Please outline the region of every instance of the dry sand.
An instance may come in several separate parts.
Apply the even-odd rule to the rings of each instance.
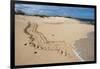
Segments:
[[[81,22],[77,20],[69,18],[59,17],[43,17],[45,18],[34,16],[16,15],[15,16],[15,64],[18,65],[22,65],[39,64],[55,63],[72,62],[89,61],[95,60],[94,59],[94,52],[93,54],[94,45],[90,43],[93,42],[94,38],[95,37],[90,37],[90,35],[87,35],[91,32],[94,32],[94,26],[92,25],[84,24]],[[87,51],[89,54],[89,56],[87,56]],[[93,34],[95,33],[90,33]],[[83,39],[85,40],[80,40]]]

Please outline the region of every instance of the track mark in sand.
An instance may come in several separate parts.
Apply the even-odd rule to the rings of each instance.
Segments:
[[[46,37],[40,32],[37,30],[38,26],[38,24],[36,23],[32,23],[31,25],[30,21],[26,27],[25,26],[24,32],[28,37],[29,41],[28,39],[27,46],[28,46],[32,47],[36,49],[43,50],[52,51],[56,51],[60,54],[64,56],[67,56],[68,52],[67,51],[67,47],[65,47],[66,45],[65,41],[48,41]]]
[[[24,31],[25,34],[30,35],[31,35],[28,31],[27,29],[32,25],[29,23],[28,24],[25,28]]]
[[[55,36],[55,34],[50,35],[53,36]]]
[[[37,54],[36,50],[34,53],[35,54]]]
[[[23,44],[26,46],[27,44],[28,43]]]

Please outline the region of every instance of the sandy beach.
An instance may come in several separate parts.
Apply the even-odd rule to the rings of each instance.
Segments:
[[[87,24],[82,22],[75,19],[62,17],[45,17],[33,16],[19,15],[15,15],[15,65],[28,65],[41,64],[56,63],[73,62],[93,61],[94,59],[94,25]]]

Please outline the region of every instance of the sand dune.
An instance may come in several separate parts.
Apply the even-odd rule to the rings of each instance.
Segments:
[[[93,45],[91,46],[90,47],[92,41],[95,39],[92,39],[93,37],[89,37],[89,35],[88,36],[89,33],[94,31],[94,26],[92,25],[85,24],[80,21],[79,21],[75,19],[60,17],[44,17],[44,18],[36,16],[31,16],[19,15],[15,15],[15,64],[18,65],[38,64],[56,63],[71,62],[88,61],[86,60],[90,61],[93,60],[94,56],[91,52],[92,51],[94,47]],[[90,55],[88,57],[86,52],[89,52]],[[85,39],[84,41],[80,42],[80,39]],[[85,52],[80,50],[80,49],[84,48]],[[90,41],[89,43],[86,43],[86,41]],[[85,48],[89,48],[87,49],[85,51]],[[91,51],[88,51],[88,49],[91,50]],[[91,58],[92,59],[87,59],[87,58]],[[87,39],[88,37],[91,39]],[[81,53],[81,54],[79,53],[80,51]],[[77,40],[77,44],[76,42]],[[85,42],[85,46],[84,44]],[[80,43],[80,47],[79,45]],[[85,47],[82,47],[83,46]],[[92,49],[89,49],[90,48]]]

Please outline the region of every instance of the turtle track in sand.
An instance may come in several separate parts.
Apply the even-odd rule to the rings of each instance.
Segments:
[[[24,29],[24,33],[28,36],[28,40],[29,39],[27,44],[25,44],[36,49],[42,50],[46,50],[49,51],[47,50],[52,51],[56,51],[60,54],[66,56],[67,56],[67,48],[65,48],[66,44],[65,41],[48,41],[46,37],[40,32],[37,30],[38,26],[38,24],[36,23],[32,23],[32,25],[29,21],[28,24]]]

